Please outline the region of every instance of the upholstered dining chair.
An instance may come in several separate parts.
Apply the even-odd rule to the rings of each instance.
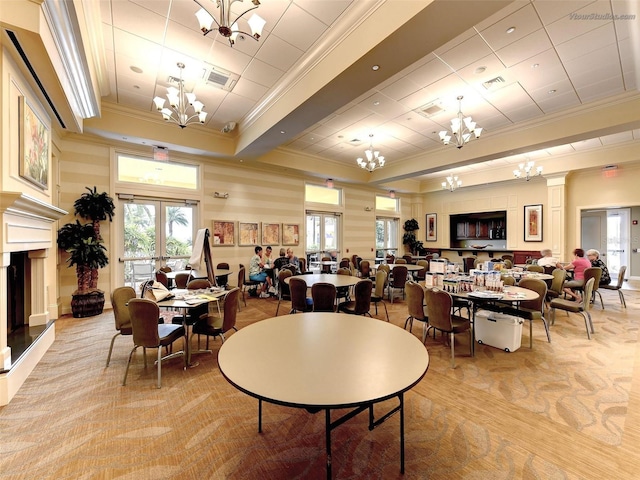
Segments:
[[[371,298],[371,302],[374,303],[376,316],[378,313],[378,303],[382,303],[384,307],[386,315],[387,320],[389,323],[389,318],[388,311],[386,305],[384,301],[384,294],[386,286],[387,278],[387,273],[384,269],[379,269],[376,273],[375,289],[372,293]]]
[[[332,283],[324,282],[317,282],[312,285],[311,289],[311,293],[313,304],[313,312],[335,312],[336,306],[337,289]]]
[[[176,274],[174,281],[177,289],[183,289],[187,288],[187,285],[191,279],[191,273],[183,272],[181,272]]]
[[[537,265],[527,265],[526,270],[530,272],[539,273],[544,273],[544,267]]]
[[[406,266],[401,265],[394,267],[392,277],[388,285],[388,289],[389,299],[391,303],[393,303],[394,295],[393,295],[395,290],[401,290],[403,299],[405,295],[405,284],[407,280],[408,271]]]
[[[599,287],[606,290],[616,290],[619,296],[621,305],[626,309],[626,303],[622,289],[623,284],[625,279],[625,275],[627,267],[625,266],[621,266],[618,275],[617,283],[615,284],[603,285]]]
[[[294,275],[289,269],[282,269],[278,274],[278,303],[276,311],[275,316],[278,316],[279,308],[282,300],[291,300],[290,286],[286,283],[285,279]]]
[[[425,280],[426,275],[428,268],[428,261],[426,260],[421,259],[416,262],[416,265],[423,267],[422,269],[415,272],[415,276],[414,278],[418,281]]]
[[[551,314],[551,325],[555,324],[556,309],[564,310],[568,313],[579,313],[584,318],[588,339],[591,340],[591,333],[595,333],[591,316],[589,310],[591,302],[591,293],[595,282],[595,278],[591,277],[584,286],[584,293],[582,298],[582,302],[577,302],[558,298],[551,300],[550,304]]]
[[[115,323],[115,327],[117,332],[112,338],[106,363],[107,368],[109,365],[115,340],[119,335],[126,336],[132,335],[132,329],[128,307],[128,302],[137,297],[135,290],[129,286],[115,288],[111,293],[111,301]]]
[[[372,274],[370,266],[370,262],[367,260],[361,260],[359,264],[359,270],[361,279],[362,278],[371,278]]]
[[[157,303],[151,300],[134,298],[128,301],[128,306],[132,327],[132,333],[134,346],[130,353],[125,372],[122,385],[126,385],[126,381],[130,364],[134,353],[138,347],[143,347],[144,366],[147,366],[146,348],[157,348],[157,388],[161,388],[161,367],[162,361],[179,356],[184,356],[186,345],[186,332],[184,326],[169,324],[158,324],[159,310]],[[162,348],[171,345],[182,336],[184,347],[181,351],[162,356]]]
[[[214,277],[216,278],[216,282],[218,286],[225,287],[228,285],[228,279],[229,275],[222,275]],[[225,262],[221,262],[216,265],[216,269],[224,269],[229,270],[230,268],[229,264]]]
[[[194,290],[207,289],[212,287],[211,283],[208,279],[204,278],[199,278],[197,279],[193,279],[188,282],[186,288],[189,290]]]
[[[241,290],[242,300],[245,306],[247,305],[246,300],[245,293],[247,289],[256,288],[262,283],[258,281],[247,280],[246,275],[246,271],[245,266],[241,264],[238,272],[237,285]],[[238,297],[238,308],[240,308],[240,297]]]
[[[209,350],[209,337],[220,337],[223,344],[225,340],[225,334],[231,330],[238,330],[235,326],[236,322],[240,290],[237,286],[229,291],[224,297],[223,314],[222,318],[216,315],[206,314],[201,316],[194,324],[191,332],[198,335],[198,350],[200,347],[200,336],[203,335],[207,336],[206,349]]]
[[[339,304],[341,298],[345,303],[351,300],[350,296],[351,288],[350,286],[344,286],[340,287],[337,287],[337,300]],[[346,267],[342,267],[337,270],[336,274],[341,275],[352,276],[352,272],[350,268]]]
[[[601,294],[598,290],[601,277],[602,273],[602,269],[599,267],[590,267],[584,270],[584,285],[590,278],[594,278],[594,283],[591,295],[588,299],[594,304],[596,292],[599,295],[602,309],[604,309],[604,306]],[[575,288],[576,290],[580,291],[584,291],[584,286],[580,286]]]
[[[551,274],[553,277],[550,285],[547,291],[546,298],[547,303],[548,303],[555,298],[560,298],[563,294],[563,285],[566,278],[566,270],[559,268],[554,268]]]
[[[331,273],[331,265],[321,265],[321,272],[324,273]],[[323,256],[325,257],[322,257],[321,261],[325,262],[330,261],[332,261],[332,258],[328,256]]]
[[[455,341],[454,336],[457,334],[467,332],[469,333],[470,355],[473,356],[474,349],[473,334],[471,328],[471,323],[469,319],[451,314],[453,302],[451,295],[449,293],[437,288],[433,288],[425,290],[425,298],[429,313],[428,317],[429,325],[428,329],[432,328],[448,334],[451,351],[451,367],[455,369]]]
[[[542,280],[535,278],[524,278],[520,281],[518,286],[538,293],[538,298],[534,300],[530,300],[522,301],[514,311],[514,314],[529,321],[530,339],[530,348],[534,347],[533,346],[532,336],[533,320],[542,320],[545,330],[548,342],[551,343],[549,327],[548,323],[544,316],[544,310],[547,287],[546,283]]]
[[[425,295],[425,289],[418,283],[411,280],[406,282],[406,295],[408,312],[408,316],[405,322],[404,328],[409,327],[409,331],[412,332],[413,321],[415,320],[423,322],[423,332],[422,341],[425,343],[428,326],[428,313],[427,308],[424,303]]]
[[[156,281],[168,288],[170,287],[168,278],[166,272],[165,272],[161,270],[157,270],[155,273],[155,277]]]
[[[397,264],[406,264],[408,263],[407,259],[403,257],[404,258],[396,258],[394,263]]]
[[[289,285],[291,296],[291,309],[289,313],[306,312],[312,311],[313,307],[312,299],[307,297],[307,284],[303,276],[294,276],[290,278]]]
[[[370,311],[373,282],[369,279],[363,279],[356,284],[354,288],[354,300],[346,302],[340,304],[339,311],[349,314],[356,315],[367,315],[371,317]]]

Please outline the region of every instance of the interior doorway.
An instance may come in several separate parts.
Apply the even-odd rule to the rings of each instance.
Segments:
[[[608,267],[611,277],[615,279],[621,266],[630,264],[630,208],[607,208],[605,209],[583,210],[581,214],[581,245],[585,250],[594,249],[599,251],[602,259]]]

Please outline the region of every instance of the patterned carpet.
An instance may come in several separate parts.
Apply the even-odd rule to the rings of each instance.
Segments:
[[[371,432],[367,428],[367,414],[359,415],[333,431],[333,478],[348,479],[586,479],[633,478],[640,464],[635,441],[640,430],[640,420],[629,413],[640,407],[637,391],[640,375],[634,371],[638,350],[639,292],[626,290],[627,310],[620,307],[616,292],[603,293],[607,310],[592,309],[596,333],[589,342],[581,316],[560,313],[551,329],[552,343],[547,343],[541,322],[534,324],[534,349],[529,350],[528,327],[525,323],[522,348],[510,354],[485,345],[477,345],[475,358],[469,358],[467,338],[461,335],[455,370],[449,367],[449,350],[439,338],[426,340],[432,363],[424,379],[405,395],[406,475],[399,474],[399,432],[397,415]],[[324,415],[265,403],[262,434],[257,433],[257,401],[234,389],[221,375],[215,362],[220,340],[213,342],[214,353],[195,356],[199,366],[183,371],[179,359],[163,364],[163,388],[155,389],[155,368],[143,368],[141,353],[136,354],[125,388],[120,385],[132,339],[118,337],[110,367],[103,366],[114,329],[112,313],[108,311],[99,316],[85,319],[63,318],[56,322],[57,340],[9,405],[0,408],[0,479],[325,479]],[[239,328],[274,315],[277,301],[251,298],[239,314]],[[396,302],[389,306],[392,323],[402,326],[407,315],[405,302]],[[391,399],[379,408],[388,409],[396,403]],[[413,333],[420,337],[423,329],[414,326]]]

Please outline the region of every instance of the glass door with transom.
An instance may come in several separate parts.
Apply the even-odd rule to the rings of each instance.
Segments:
[[[340,215],[333,213],[314,213],[308,212],[306,216],[306,244],[305,249],[308,263],[311,267],[324,256],[330,257],[334,260],[339,260],[340,248],[339,244],[340,232]]]
[[[156,269],[166,266],[174,270],[183,270],[191,256],[193,239],[196,233],[195,229],[197,209],[195,205],[187,205],[183,202],[177,202],[157,200],[136,199],[128,203],[122,203],[122,214],[118,216],[123,220],[123,243],[119,260],[123,264],[124,284],[132,286],[138,291],[140,283],[153,277]]]

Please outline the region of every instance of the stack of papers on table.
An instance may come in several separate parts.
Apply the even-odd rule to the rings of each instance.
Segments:
[[[487,292],[475,291],[477,292],[472,292],[468,293],[469,298],[470,297],[488,299],[494,299],[498,300],[503,298],[503,294],[494,292]]]

